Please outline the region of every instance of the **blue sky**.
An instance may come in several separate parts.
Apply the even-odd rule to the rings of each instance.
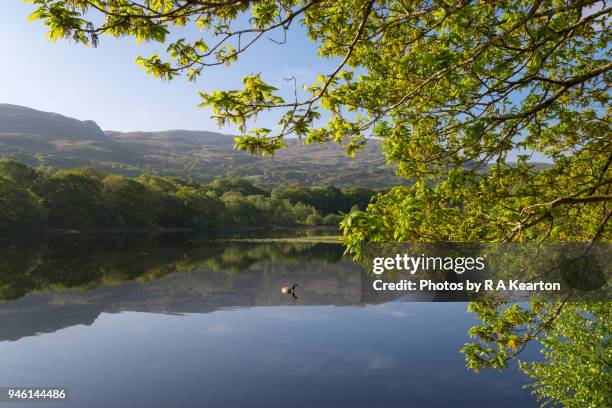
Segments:
[[[42,110],[55,112],[80,119],[94,119],[104,130],[153,130],[176,129],[219,130],[208,111],[197,107],[200,100],[196,92],[217,89],[230,89],[239,87],[242,75],[261,72],[264,80],[270,81],[279,87],[288,86],[283,78],[295,76],[299,83],[312,83],[317,73],[326,73],[334,68],[331,61],[323,61],[316,56],[316,45],[308,40],[299,28],[290,32],[285,45],[277,45],[265,38],[243,55],[239,62],[229,67],[223,66],[210,69],[194,84],[181,77],[167,83],[149,76],[133,61],[138,55],[147,56],[154,52],[163,52],[165,47],[157,43],[139,44],[132,38],[117,39],[103,35],[99,48],[91,49],[65,41],[51,42],[46,38],[46,26],[41,22],[27,22],[27,18],[34,8],[31,4],[17,0],[3,1],[0,17],[0,47],[2,58],[0,65],[0,102],[23,105]],[[275,128],[273,118],[264,116],[259,119],[257,126]],[[221,132],[232,133],[233,128],[224,127]]]

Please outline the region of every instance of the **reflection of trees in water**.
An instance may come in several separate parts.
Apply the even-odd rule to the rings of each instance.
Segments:
[[[55,289],[86,289],[101,285],[110,285],[132,280],[149,281],[177,271],[190,271],[200,268],[226,272],[239,272],[266,260],[292,265],[310,262],[335,263],[341,260],[343,251],[339,245],[333,244],[293,242],[254,242],[216,241],[180,234],[164,234],[156,236],[85,235],[37,237],[31,236],[12,239],[0,239],[0,300],[14,300],[32,291]]]
[[[16,242],[10,242],[0,241],[0,299],[15,299],[30,291],[36,287],[35,279],[37,269],[43,262],[42,258],[43,246],[41,242],[23,239]]]

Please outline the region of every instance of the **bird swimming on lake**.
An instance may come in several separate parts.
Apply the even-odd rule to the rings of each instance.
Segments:
[[[295,284],[291,287],[282,287],[281,289],[281,293],[285,294],[289,294],[295,299],[297,299],[297,296],[295,296],[295,288],[299,285]]]
[[[296,287],[299,285],[295,284],[291,287],[283,287],[281,290],[282,293],[285,294],[290,294],[294,292]]]

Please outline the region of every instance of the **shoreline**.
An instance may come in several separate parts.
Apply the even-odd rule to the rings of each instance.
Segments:
[[[339,227],[329,226],[293,226],[273,225],[271,226],[222,226],[203,228],[164,228],[160,227],[142,228],[70,228],[62,229],[56,228],[52,229],[24,231],[25,230],[15,231],[6,231],[0,230],[0,237],[7,237],[17,235],[25,236],[30,235],[55,235],[118,234],[163,233],[190,232],[191,233],[210,232],[214,233],[225,232],[255,231],[304,230],[332,230],[339,231]]]

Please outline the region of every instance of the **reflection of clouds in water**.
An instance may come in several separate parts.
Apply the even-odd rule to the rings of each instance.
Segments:
[[[225,324],[220,323],[216,323],[211,325],[208,327],[208,334],[215,335],[224,335],[233,332],[232,328]]]
[[[380,305],[373,306],[367,309],[370,312],[387,316],[403,318],[403,317],[407,317],[416,316],[416,313],[407,310],[407,304],[405,303],[393,302]]]
[[[362,371],[379,370],[388,369],[395,366],[395,361],[392,355],[377,351],[363,350],[355,350],[357,351],[345,353],[340,356],[340,360],[348,367],[355,368]]]
[[[392,355],[376,351],[364,350],[351,352],[339,351],[328,351],[313,353],[306,353],[302,355],[291,353],[280,352],[268,357],[267,362],[272,366],[274,371],[282,373],[285,375],[312,375],[328,377],[344,377],[354,375],[359,375],[368,374],[375,371],[388,370],[393,369],[397,366],[396,361]],[[268,365],[267,369],[272,369]]]
[[[379,354],[371,356],[367,366],[370,369],[386,369],[390,368],[394,366],[394,362],[390,355],[386,355]]]
[[[277,311],[279,312],[274,312],[269,316],[272,318],[285,320],[290,321],[326,321],[331,320],[327,314],[319,313],[315,313],[305,312],[295,313],[284,311]]]

